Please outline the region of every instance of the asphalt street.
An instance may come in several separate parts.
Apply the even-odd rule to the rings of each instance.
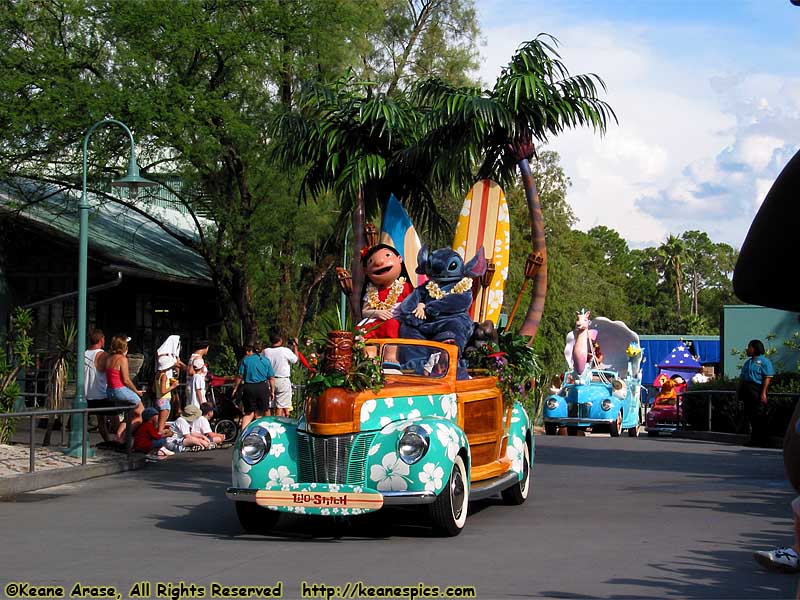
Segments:
[[[130,472],[26,494],[0,504],[0,583],[4,590],[9,582],[67,586],[67,592],[77,582],[102,586],[114,585],[125,599],[136,581],[152,582],[150,597],[157,598],[155,582],[178,584],[272,585],[282,580],[284,598],[299,598],[302,581],[338,585],[359,581],[375,585],[475,586],[478,598],[793,598],[798,577],[765,572],[751,558],[752,551],[791,543],[791,490],[785,481],[780,451],[667,438],[537,437],[532,496],[520,507],[503,506],[499,499],[473,503],[465,530],[458,538],[435,539],[425,525],[425,517],[413,511],[397,509],[344,521],[291,515],[283,516],[273,537],[243,534],[224,490],[230,479],[230,450],[185,454]]]

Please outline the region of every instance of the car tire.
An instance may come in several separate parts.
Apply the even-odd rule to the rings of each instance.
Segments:
[[[545,423],[544,426],[546,435],[556,435],[558,432],[558,424],[556,423]]]
[[[237,501],[235,504],[237,516],[241,525],[245,532],[252,534],[266,535],[270,533],[274,528],[280,516],[280,512],[271,510],[264,508],[253,502]]]
[[[214,432],[224,435],[224,442],[228,443],[234,441],[238,433],[238,426],[231,420],[227,419],[223,419],[214,424]]]
[[[659,432],[654,430],[648,430],[647,433],[648,437],[657,437],[659,436]]]
[[[458,535],[462,530],[467,518],[469,494],[469,481],[465,466],[461,455],[457,455],[454,461],[452,472],[444,489],[430,506],[430,514],[434,531],[438,536],[451,537]]]
[[[523,467],[523,478],[513,485],[503,490],[501,494],[504,503],[508,505],[520,505],[525,502],[529,494],[532,475],[532,470],[530,466],[530,448],[526,442],[525,449]]]
[[[639,426],[638,425],[631,427],[628,429],[628,433],[630,437],[634,437],[634,438],[639,436]]]
[[[620,437],[622,430],[622,411],[620,410],[617,417],[616,421],[611,422],[609,426],[609,430],[611,437]]]

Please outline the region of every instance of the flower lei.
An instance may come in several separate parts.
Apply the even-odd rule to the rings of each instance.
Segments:
[[[371,309],[384,310],[393,308],[402,292],[406,281],[404,277],[400,277],[391,284],[389,292],[385,301],[380,301],[377,288],[372,283],[368,284],[367,291],[367,304]]]
[[[442,299],[445,295],[461,293],[468,291],[472,288],[472,279],[468,277],[464,277],[448,292],[444,292],[435,281],[431,280],[426,284],[426,289],[431,297],[437,300]]]

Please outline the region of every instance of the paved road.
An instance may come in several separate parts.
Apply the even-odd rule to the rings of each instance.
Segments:
[[[14,501],[0,503],[0,584],[15,581],[72,586],[76,582],[117,586],[124,598],[134,581],[241,584],[270,584],[282,579],[286,598],[298,598],[302,580],[336,584],[361,580],[371,584],[475,585],[479,598],[578,597],[621,598],[788,598],[794,595],[797,577],[764,572],[751,560],[751,550],[791,542],[789,503],[793,495],[783,478],[780,452],[666,438],[537,437],[533,495],[522,507],[505,507],[497,500],[474,504],[464,533],[453,539],[433,539],[412,512],[399,510],[338,523],[321,518],[284,516],[274,537],[244,535],[223,492],[229,478],[229,451],[180,455],[137,472],[116,475],[20,496]]]

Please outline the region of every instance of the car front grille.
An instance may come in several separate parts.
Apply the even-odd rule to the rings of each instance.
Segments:
[[[591,415],[591,408],[592,404],[591,402],[581,403],[574,403],[568,403],[567,407],[568,409],[568,417],[579,418],[589,418]]]
[[[351,434],[336,436],[314,436],[298,430],[298,461],[300,482],[308,482],[359,485],[365,485],[365,472],[367,452],[375,434]]]

